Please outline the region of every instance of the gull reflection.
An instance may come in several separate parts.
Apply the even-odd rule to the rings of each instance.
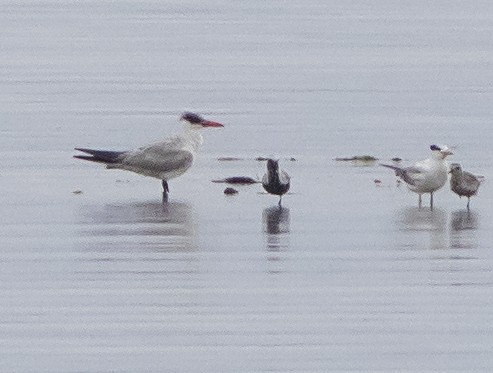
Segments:
[[[194,231],[193,211],[190,205],[186,203],[172,202],[165,205],[158,202],[136,202],[136,203],[112,205],[108,204],[100,207],[85,207],[80,215],[82,228],[81,235],[88,237],[92,237],[98,247],[112,247],[124,250],[129,250],[146,248],[155,250],[178,251],[191,251],[195,249],[193,237]]]
[[[461,249],[471,249],[476,247],[477,245],[476,237],[474,235],[474,231],[478,229],[479,223],[479,216],[476,212],[465,209],[452,212],[450,223],[450,231],[451,247]]]
[[[269,254],[267,258],[268,262],[281,262],[281,257],[280,252],[289,247],[290,217],[289,209],[281,206],[273,206],[263,210],[262,218],[263,222],[264,230],[266,234],[267,243],[266,247]],[[282,271],[278,268],[267,271],[270,273],[278,273]]]
[[[466,210],[459,210],[452,212],[451,219],[451,228],[453,231],[472,230],[477,230],[479,223],[479,216],[476,212],[465,209]]]
[[[263,214],[264,231],[270,235],[276,235],[284,233],[289,233],[290,227],[290,212],[288,208],[276,206],[275,206],[264,209]]]

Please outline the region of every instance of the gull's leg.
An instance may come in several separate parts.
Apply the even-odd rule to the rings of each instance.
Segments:
[[[282,196],[283,195],[280,195],[279,202],[278,201],[278,206],[281,206]]]
[[[162,180],[163,193],[162,194],[163,199],[163,203],[167,203],[168,199],[168,197],[169,189],[168,184],[166,180]]]
[[[470,197],[468,197],[467,208],[468,211],[470,207]]]
[[[422,206],[422,196],[423,195],[419,194],[419,204],[418,205],[420,209]]]
[[[433,209],[433,192],[431,192],[430,195],[430,208]]]

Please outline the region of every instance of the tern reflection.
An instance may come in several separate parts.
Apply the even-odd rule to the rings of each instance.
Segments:
[[[92,206],[84,210],[81,215],[83,229],[81,235],[92,237],[100,242],[93,243],[99,247],[117,246],[123,249],[147,248],[166,251],[194,251],[194,244],[193,240],[194,232],[193,210],[188,203],[172,202],[165,205],[159,202],[138,202],[123,205],[105,205],[98,208]]]
[[[414,207],[409,207],[399,211],[398,216],[399,228],[401,231],[413,233],[415,236],[414,232],[429,232],[429,244],[430,248],[437,249],[447,247],[447,216],[444,210],[436,208],[432,210],[430,209],[422,209]],[[418,236],[416,236],[409,242],[418,242]]]
[[[262,220],[263,218],[264,231],[267,236],[267,247],[268,251],[279,251],[289,246],[290,218],[290,212],[288,208],[277,206],[273,206],[263,210]]]

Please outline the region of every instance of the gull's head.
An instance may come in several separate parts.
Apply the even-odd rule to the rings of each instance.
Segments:
[[[189,112],[185,112],[181,115],[180,119],[181,121],[185,121],[189,124],[190,128],[199,129],[199,128],[212,127],[224,127],[222,124],[217,122],[211,121],[205,119],[201,116],[195,113]]]
[[[462,169],[460,164],[458,163],[452,163],[451,165],[450,163],[450,168],[449,173],[453,175],[460,175],[462,173]]]
[[[277,171],[279,166],[278,165],[279,160],[269,159],[267,161],[267,167],[268,171],[273,172]]]
[[[445,145],[431,145],[430,148],[434,157],[441,159],[445,159],[448,155],[452,155],[454,153]]]

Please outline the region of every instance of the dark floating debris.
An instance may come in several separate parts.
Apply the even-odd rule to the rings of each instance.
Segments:
[[[235,188],[227,187],[229,188],[225,188],[224,193],[224,194],[229,195],[234,195],[239,193],[238,190],[234,189]]]
[[[257,161],[267,161],[272,158],[266,157],[264,157],[260,156],[254,159]],[[291,156],[291,157],[284,158],[285,160],[290,161],[297,161],[297,159],[296,158]]]
[[[247,160],[249,159],[237,157],[232,157],[226,156],[228,157],[220,157],[216,159],[219,161],[242,161]],[[256,161],[266,161],[270,158],[268,157],[259,156],[253,159]],[[298,160],[294,157],[288,157],[284,159],[290,161],[296,161]]]
[[[383,182],[382,181],[378,179],[374,179],[374,183],[377,185],[379,185]]]
[[[391,159],[392,161],[397,162],[401,162],[402,160],[402,159],[398,157],[395,157]]]
[[[74,194],[77,195],[83,194],[83,191],[81,190],[75,190],[71,192]]]
[[[350,161],[369,162],[373,162],[378,161],[378,158],[368,155],[364,155],[363,156],[343,157],[339,157],[334,159],[337,161]]]
[[[242,158],[234,157],[220,157],[216,160],[221,161],[236,161],[243,160]]]
[[[233,177],[228,177],[224,179],[216,180],[212,180],[212,182],[218,183],[239,184],[243,184],[243,185],[259,183],[260,182],[250,177],[240,176],[235,176]]]

